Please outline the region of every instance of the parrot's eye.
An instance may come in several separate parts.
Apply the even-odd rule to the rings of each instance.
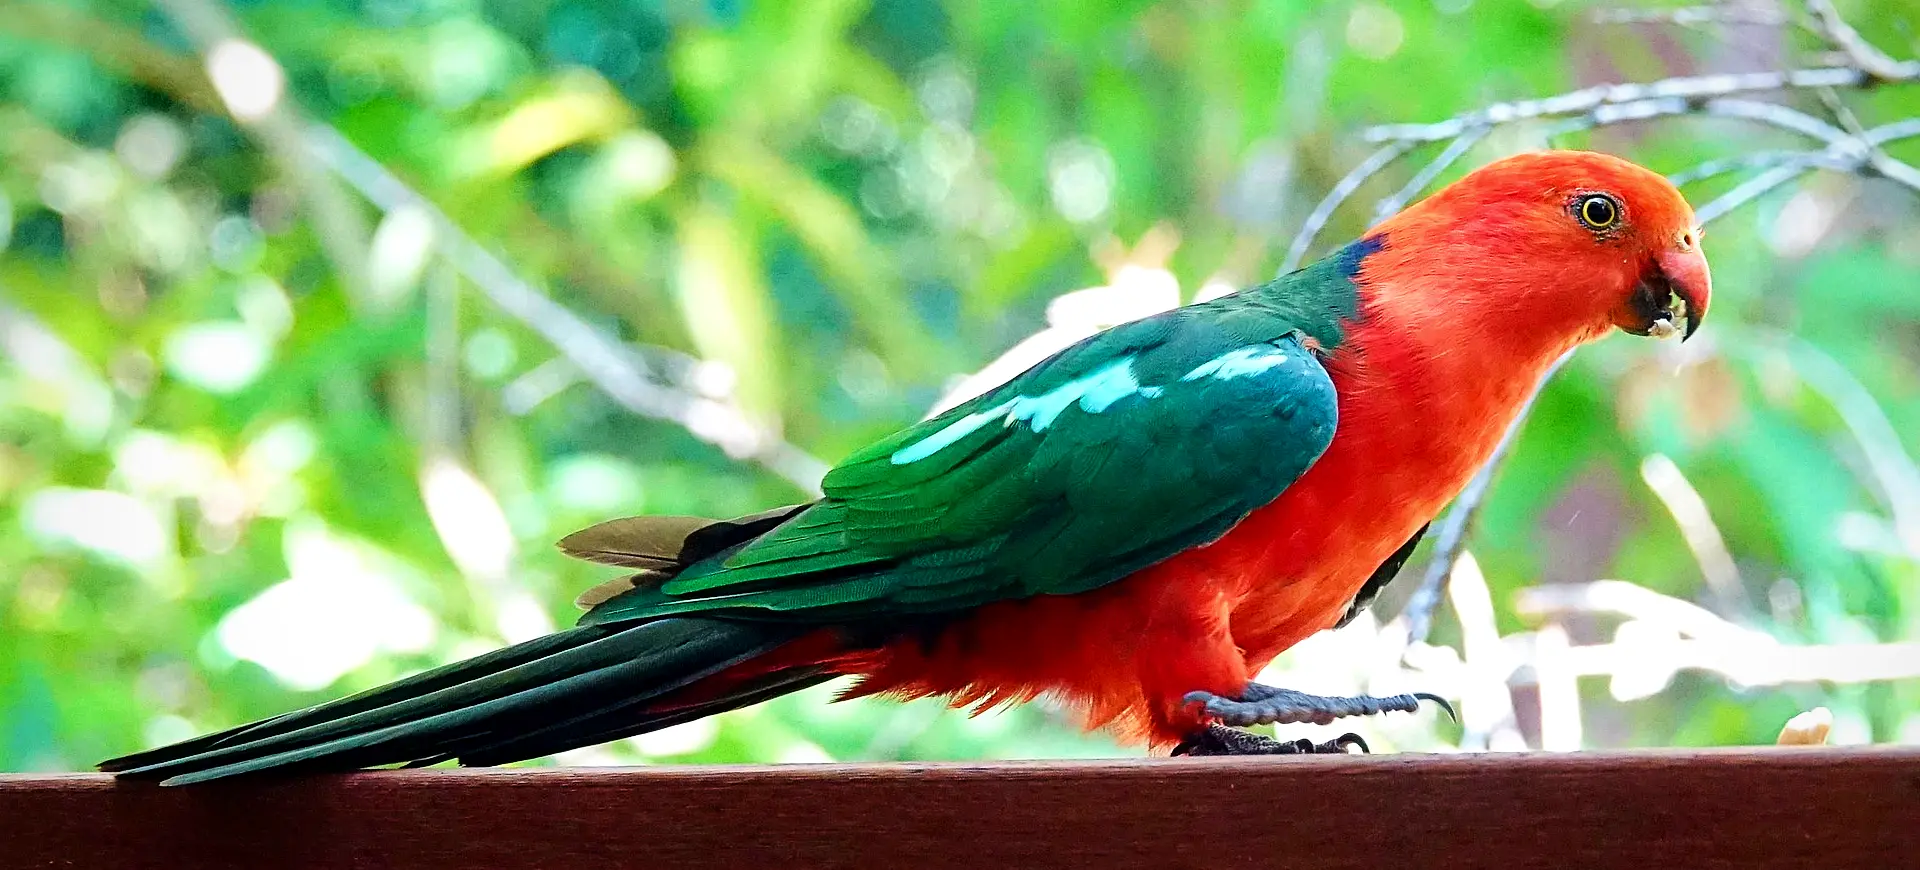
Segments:
[[[1621,206],[1615,198],[1606,194],[1590,194],[1579,197],[1573,204],[1572,211],[1579,222],[1589,230],[1598,231],[1608,230],[1617,226],[1621,217]]]

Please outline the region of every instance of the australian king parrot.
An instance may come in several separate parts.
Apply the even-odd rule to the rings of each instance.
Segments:
[[[1114,327],[1062,350],[987,393],[858,451],[829,471],[819,500],[726,520],[663,516],[614,519],[563,539],[570,555],[627,569],[626,576],[589,593],[579,625],[326,704],[102,763],[103,770],[183,784],[267,770],[339,770],[394,764],[501,764],[647,732],[850,676],[848,695],[935,696],[973,707],[1051,697],[1080,718],[1161,751],[1199,755],[1347,750],[1346,742],[1277,741],[1234,726],[1312,721],[1417,707],[1419,696],[1324,698],[1253,682],[1267,662],[1305,637],[1351,620],[1397,572],[1428,524],[1481,466],[1537,381],[1563,352],[1618,329],[1638,335],[1692,335],[1709,306],[1710,278],[1691,207],[1663,177],[1622,159],[1591,152],[1543,151],[1505,158],[1472,172],[1311,265],[1258,286]]]

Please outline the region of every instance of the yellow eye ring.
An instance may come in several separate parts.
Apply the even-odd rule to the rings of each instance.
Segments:
[[[1580,223],[1591,231],[1603,231],[1616,227],[1621,220],[1621,207],[1613,197],[1603,194],[1591,194],[1582,197],[1575,202],[1573,211]]]

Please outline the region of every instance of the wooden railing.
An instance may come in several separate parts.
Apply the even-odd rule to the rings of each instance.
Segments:
[[[1155,868],[1664,868],[1920,868],[1920,750],[1767,749],[1718,751],[1226,760],[1126,760],[1101,762],[383,772],[167,789],[94,775],[0,776],[0,867],[203,868],[227,867],[556,868],[1066,867]]]

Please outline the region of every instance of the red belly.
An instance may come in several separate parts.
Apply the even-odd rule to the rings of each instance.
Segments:
[[[933,637],[904,640],[849,664],[851,671],[868,676],[855,694],[886,694],[901,697],[946,696],[957,706],[989,707],[1048,695],[1081,715],[1089,727],[1112,725],[1125,736],[1158,744],[1176,742],[1201,724],[1181,699],[1196,688],[1231,695],[1283,650],[1336,622],[1370,574],[1445,502],[1445,495],[1407,500],[1405,488],[1341,493],[1338,505],[1318,496],[1311,473],[1277,502],[1257,512],[1216,543],[1187,552],[1096,592],[1073,596],[1050,596],[986,606]]]

